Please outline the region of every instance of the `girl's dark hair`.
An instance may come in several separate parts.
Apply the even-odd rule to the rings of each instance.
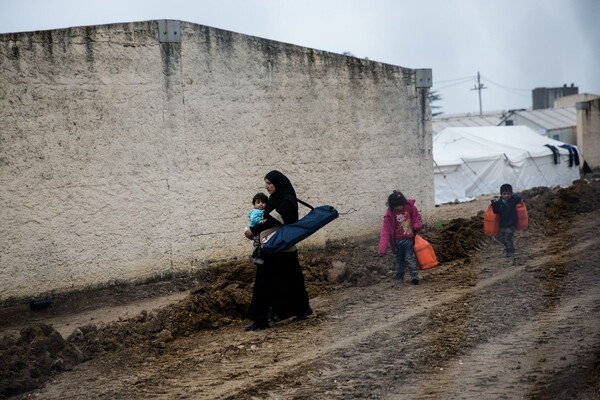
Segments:
[[[259,201],[266,204],[268,203],[268,196],[263,193],[258,193],[253,197],[252,202],[253,205],[257,203]]]
[[[405,196],[399,191],[394,190],[392,194],[390,194],[386,203],[389,208],[393,209],[398,206],[403,206],[407,204],[407,200]]]

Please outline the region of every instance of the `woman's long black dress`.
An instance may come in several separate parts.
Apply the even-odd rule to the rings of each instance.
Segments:
[[[257,266],[252,299],[249,309],[249,318],[259,325],[268,325],[269,315],[276,315],[282,319],[294,316],[303,317],[311,313],[308,295],[305,286],[304,277],[299,263],[297,251],[294,247],[285,251],[272,254],[260,254],[265,263]],[[298,206],[295,192],[287,177],[278,171],[271,171],[265,178],[274,184],[276,191],[270,197],[264,214],[266,221],[251,228],[254,235],[258,235],[261,231],[298,221]]]

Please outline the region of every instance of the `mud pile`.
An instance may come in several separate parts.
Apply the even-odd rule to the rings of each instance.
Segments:
[[[17,394],[37,387],[53,375],[72,368],[79,363],[105,353],[133,347],[150,354],[158,352],[177,337],[208,329],[215,329],[244,319],[250,300],[255,267],[248,261],[236,261],[203,271],[197,278],[199,283],[184,300],[170,307],[141,313],[135,317],[106,324],[91,324],[77,328],[66,340],[49,325],[39,325],[23,329],[18,338],[4,338],[0,343],[0,397]],[[343,286],[367,286],[386,278],[392,271],[392,265],[385,265],[377,255],[378,237],[367,237],[330,243],[323,249],[304,250],[299,253],[309,293],[314,297]],[[594,211],[600,207],[600,180],[580,181],[568,188],[536,188],[522,193],[528,208],[531,228],[552,232],[557,229],[556,220],[569,221],[569,215]],[[486,240],[494,240],[483,236],[483,212],[468,219],[461,218],[448,221],[439,227],[426,227],[422,234],[432,244],[441,263],[457,261],[468,262]]]
[[[64,339],[55,329],[48,325],[42,324],[25,328],[20,333],[20,338],[4,337],[0,343],[1,359],[0,370],[0,396],[9,396],[18,394],[38,387],[53,374],[69,370],[84,360],[84,356],[78,348]]]

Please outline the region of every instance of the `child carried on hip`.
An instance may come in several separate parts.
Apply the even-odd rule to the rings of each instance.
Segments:
[[[268,197],[263,193],[257,193],[252,200],[253,207],[248,213],[249,225],[245,229],[245,231],[263,221],[263,216],[265,208],[268,202]],[[253,240],[253,251],[251,259],[253,263],[258,264],[263,264],[264,262],[260,255],[260,244],[259,237],[260,236],[256,235]]]

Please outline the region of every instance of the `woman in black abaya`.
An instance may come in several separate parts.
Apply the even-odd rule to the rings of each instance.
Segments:
[[[270,319],[275,321],[295,316],[297,320],[306,319],[312,312],[309,303],[308,294],[305,288],[304,277],[299,264],[297,248],[293,246],[283,251],[272,254],[260,254],[265,263],[256,266],[256,273],[252,299],[249,310],[249,317],[253,322],[244,329],[250,331],[268,328]],[[269,201],[264,213],[264,222],[254,225],[245,235],[250,238],[256,235],[266,236],[278,229],[283,225],[298,221],[298,205],[295,191],[289,179],[281,172],[275,170],[268,173],[264,179],[266,188],[269,194]]]

